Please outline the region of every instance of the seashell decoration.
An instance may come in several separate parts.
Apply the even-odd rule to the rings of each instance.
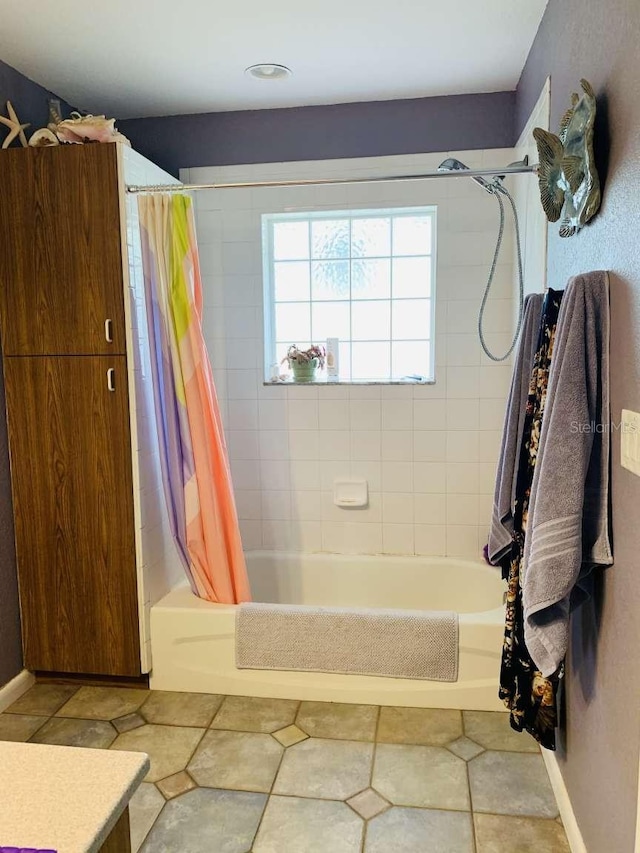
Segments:
[[[24,131],[31,126],[29,123],[23,123],[21,124],[10,101],[6,101],[6,105],[8,114],[8,118],[0,115],[0,124],[5,126],[10,130],[2,144],[2,149],[7,149],[15,139],[18,139],[23,147],[27,147],[27,140]]]
[[[30,147],[46,147],[59,145],[60,143],[56,135],[48,128],[44,128],[34,132],[30,138],[28,143]]]
[[[560,237],[574,236],[599,210],[601,199],[600,184],[593,153],[593,134],[596,111],[595,93],[587,80],[581,79],[582,95],[572,93],[572,105],[561,119],[559,136],[540,128],[535,128],[533,132],[539,155],[538,177],[541,202],[548,220],[552,222],[560,221]]]
[[[63,120],[60,110],[60,101],[57,99],[49,99],[48,103],[49,109],[49,121],[47,126],[54,134],[58,124]]]
[[[60,101],[56,99],[49,99],[49,120],[46,128],[36,131],[31,138],[29,144],[36,147],[67,143],[82,144],[92,142],[118,142],[129,145],[129,140],[115,129],[115,119],[108,119],[104,116],[83,115],[74,111],[69,119],[63,119],[60,110]]]
[[[60,112],[60,102],[52,98],[49,102],[49,121],[47,127],[36,130],[31,136],[28,142],[24,132],[31,124],[20,123],[11,102],[7,102],[8,118],[0,115],[0,126],[5,125],[10,131],[1,145],[4,150],[16,139],[25,147],[47,147],[67,143],[83,144],[93,142],[117,142],[130,145],[129,140],[115,129],[115,119],[108,119],[104,116],[83,115],[73,111],[70,118],[63,119]]]
[[[129,144],[129,140],[115,129],[115,119],[108,119],[103,115],[96,116],[90,115],[85,116],[73,111],[69,119],[60,120],[53,127],[49,123],[49,129],[53,131],[60,141],[79,144],[90,142],[118,142]]]

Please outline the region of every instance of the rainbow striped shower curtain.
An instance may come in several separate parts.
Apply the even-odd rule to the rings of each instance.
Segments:
[[[223,430],[210,365],[201,327],[202,291],[192,203],[186,194],[166,194],[141,196],[138,200],[148,325],[156,416],[166,504],[173,535],[194,594],[214,602],[231,604],[251,599],[233,494]]]

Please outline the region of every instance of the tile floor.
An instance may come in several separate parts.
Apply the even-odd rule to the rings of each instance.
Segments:
[[[353,705],[138,690],[41,684],[32,688],[0,717],[0,739],[141,751],[150,754],[151,770],[131,803],[132,848],[143,853],[528,853],[568,853],[569,848],[539,750],[531,737],[511,732],[506,714]]]

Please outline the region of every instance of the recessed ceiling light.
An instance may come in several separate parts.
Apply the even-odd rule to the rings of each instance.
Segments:
[[[291,69],[283,65],[270,63],[254,64],[246,69],[244,72],[260,80],[281,80],[290,77],[292,73]]]

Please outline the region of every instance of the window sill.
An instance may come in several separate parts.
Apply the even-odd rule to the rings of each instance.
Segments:
[[[286,380],[263,380],[263,386],[298,386],[302,385],[325,386],[369,386],[373,385],[382,386],[404,386],[427,385],[436,385],[436,379],[418,379],[396,380],[336,380],[331,381],[324,379],[317,380],[310,382],[296,382],[292,379]]]

